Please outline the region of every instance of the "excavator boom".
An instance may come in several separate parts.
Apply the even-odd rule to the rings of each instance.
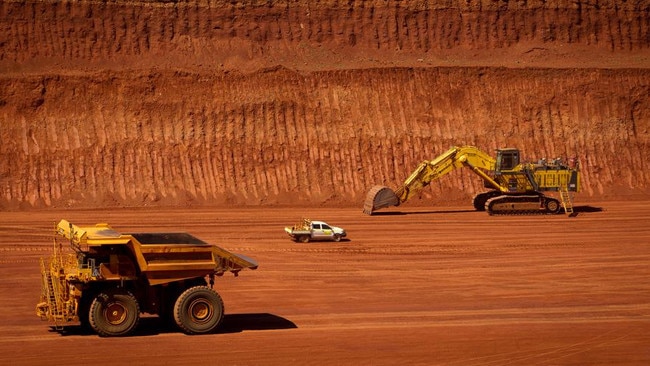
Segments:
[[[484,172],[494,170],[495,164],[495,159],[473,146],[462,146],[460,147],[453,147],[433,160],[422,162],[396,191],[392,191],[389,187],[383,186],[375,186],[368,192],[364,205],[364,212],[370,215],[379,209],[392,206],[396,206],[408,200],[419,193],[421,189],[427,186],[434,180],[440,178],[445,175],[458,168],[466,166],[479,175],[489,184],[498,190],[505,189]]]

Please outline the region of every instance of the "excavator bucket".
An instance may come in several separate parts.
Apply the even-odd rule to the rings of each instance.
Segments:
[[[364,204],[363,212],[369,215],[372,215],[374,211],[378,210],[382,208],[393,206],[398,206],[400,203],[398,198],[394,191],[388,187],[382,186],[374,186],[367,194]]]

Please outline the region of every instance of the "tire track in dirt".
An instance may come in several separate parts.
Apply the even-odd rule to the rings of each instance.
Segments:
[[[627,343],[627,335],[618,335],[612,332],[606,332],[587,340],[568,344],[551,347],[541,347],[533,352],[529,351],[522,351],[500,352],[491,356],[475,357],[471,357],[460,361],[447,363],[450,365],[515,365],[525,363],[534,363],[540,365],[553,365],[558,364],[560,360],[566,359],[576,355],[588,353],[594,350],[611,348],[613,346]]]
[[[313,328],[330,329],[334,328],[347,329],[353,328],[357,329],[413,327],[415,322],[420,327],[441,327],[452,326],[497,324],[514,323],[550,323],[573,322],[577,323],[586,321],[615,322],[624,319],[637,321],[643,323],[647,322],[650,315],[650,307],[646,304],[627,304],[625,305],[611,306],[606,309],[600,306],[584,306],[528,308],[486,309],[423,311],[360,313],[330,314],[319,314],[318,318],[311,315],[292,315],[292,320],[301,328]]]

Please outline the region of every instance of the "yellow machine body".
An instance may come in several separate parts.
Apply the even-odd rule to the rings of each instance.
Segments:
[[[139,311],[161,315],[178,310],[184,316],[182,305],[177,305],[179,296],[186,290],[201,287],[188,295],[205,295],[205,307],[211,308],[210,300],[217,303],[216,312],[219,305],[215,295],[204,289],[209,278],[211,287],[215,276],[220,276],[227,272],[237,274],[243,269],[256,269],[258,265],[254,260],[242,255],[232,253],[218,246],[209,244],[187,233],[147,233],[121,234],[106,224],[84,227],[74,225],[62,219],[55,227],[54,251],[50,258],[41,260],[42,284],[41,300],[36,307],[37,315],[58,325],[79,321],[91,325],[101,335],[124,335],[133,330],[134,325],[129,323],[120,328],[121,322],[133,318],[136,324]],[[116,314],[122,314],[124,319],[102,319],[101,302],[112,298],[116,298]],[[190,333],[200,333],[201,329],[185,324],[187,317],[182,317],[179,326]],[[95,306],[98,310],[92,313]]]
[[[579,192],[580,183],[578,163],[574,159],[568,162],[557,159],[548,162],[543,159],[533,162],[520,163],[519,150],[514,148],[498,149],[496,159],[474,146],[453,147],[433,160],[422,162],[396,191],[384,186],[375,186],[368,192],[364,206],[364,213],[371,214],[382,208],[400,205],[416,195],[434,180],[440,178],[458,168],[467,167],[481,178],[486,188],[491,190],[476,195],[473,203],[475,208],[480,211],[486,210],[489,214],[558,213],[563,208],[568,215],[574,213],[569,192]],[[547,196],[541,192],[558,191],[559,199]]]

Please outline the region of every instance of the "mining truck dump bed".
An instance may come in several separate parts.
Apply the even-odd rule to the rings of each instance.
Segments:
[[[251,258],[238,254],[232,253],[215,245],[211,245],[188,233],[144,233],[122,234],[112,229],[106,224],[98,224],[94,227],[78,227],[69,223],[64,219],[57,226],[59,234],[80,246],[88,246],[89,250],[98,251],[102,247],[124,246],[135,258],[138,269],[148,280],[150,285],[176,281],[180,279],[212,274],[219,275],[229,271],[236,273],[245,268],[252,269],[257,268],[257,263]],[[115,277],[120,277],[119,268],[112,268],[111,262],[100,264],[104,277],[108,279]]]

